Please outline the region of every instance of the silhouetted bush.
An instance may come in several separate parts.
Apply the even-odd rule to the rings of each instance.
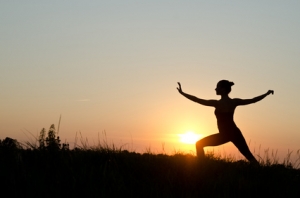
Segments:
[[[0,140],[0,148],[13,149],[21,149],[22,147],[20,143],[17,140],[7,137],[3,140]]]
[[[58,135],[56,138],[56,130],[54,124],[52,124],[49,129],[49,130],[46,137],[46,132],[45,128],[42,129],[40,133],[38,141],[39,143],[39,149],[44,149],[53,151],[62,149],[64,150],[68,150],[69,148],[69,144],[67,143],[60,144],[61,141]]]

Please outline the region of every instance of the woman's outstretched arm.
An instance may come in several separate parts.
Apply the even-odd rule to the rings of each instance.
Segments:
[[[201,99],[183,92],[181,86],[182,85],[178,82],[179,87],[177,87],[177,91],[178,90],[180,94],[184,96],[190,100],[191,100],[202,105],[209,106],[215,106],[217,101],[215,100],[207,100]]]
[[[235,99],[235,100],[238,106],[239,105],[246,105],[250,104],[255,103],[263,99],[270,94],[272,94],[273,96],[274,92],[273,90],[269,90],[268,92],[259,96],[255,97],[251,99]]]

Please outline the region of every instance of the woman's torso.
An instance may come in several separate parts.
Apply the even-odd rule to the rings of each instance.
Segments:
[[[234,113],[236,106],[233,99],[228,98],[230,99],[223,100],[219,100],[216,106],[215,107],[215,115],[217,119],[218,128],[220,133],[234,133],[238,131],[239,131],[234,121]]]

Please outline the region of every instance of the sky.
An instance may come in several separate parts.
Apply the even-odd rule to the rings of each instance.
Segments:
[[[31,1],[0,1],[0,88],[1,92],[0,115],[0,139],[10,137],[22,142],[35,140],[42,128],[48,129],[52,123],[57,127],[60,118],[59,136],[62,141],[70,143],[71,147],[83,141],[91,146],[105,143],[133,151],[140,152],[173,153],[180,152],[195,153],[194,145],[181,143],[178,135],[191,131],[202,137],[218,132],[213,108],[199,105],[181,96],[176,89],[177,82],[181,82],[183,91],[204,99],[219,99],[214,90],[219,80],[225,79],[235,82],[229,97],[247,99],[266,93],[270,88],[276,92],[257,103],[237,108],[235,112],[235,122],[244,135],[251,151],[257,156],[263,157],[266,151],[277,153],[281,160],[291,151],[295,154],[300,148],[300,95],[299,90],[300,82],[298,76],[300,72],[300,1],[191,1],[163,0],[143,1],[123,0],[101,1]],[[230,142],[224,145],[206,149],[223,155],[241,157],[237,150]]]

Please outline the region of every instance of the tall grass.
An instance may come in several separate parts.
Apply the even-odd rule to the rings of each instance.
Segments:
[[[262,197],[266,195],[276,197],[297,197],[300,192],[300,170],[292,168],[283,164],[264,164],[260,166],[254,166],[243,160],[235,161],[229,158],[225,159],[208,152],[206,160],[199,161],[193,154],[176,153],[172,155],[147,153],[142,154],[116,148],[103,147],[78,148],[70,150],[44,150],[34,149],[0,150],[1,161],[0,166],[2,183],[1,190],[9,191],[12,196],[33,197],[54,197],[71,196],[76,197],[80,196],[91,197],[195,197]]]
[[[223,157],[213,152],[208,152],[205,159],[199,160],[195,155],[183,153],[178,151],[171,155],[163,153],[153,154],[150,148],[144,153],[132,152],[108,143],[105,132],[103,132],[104,139],[99,139],[96,145],[90,146],[87,139],[83,137],[81,133],[77,134],[74,149],[68,149],[51,149],[43,148],[38,145],[38,139],[34,139],[35,142],[25,143],[26,148],[0,146],[0,167],[2,184],[0,188],[1,192],[9,192],[12,197],[20,196],[25,197],[112,197],[267,197],[300,197],[300,175],[299,162],[300,156],[299,151],[295,152],[299,158],[294,162],[289,159],[293,152],[289,152],[283,163],[279,163],[276,151],[265,150],[259,158],[260,166],[255,166],[243,160],[237,160],[229,156]]]

